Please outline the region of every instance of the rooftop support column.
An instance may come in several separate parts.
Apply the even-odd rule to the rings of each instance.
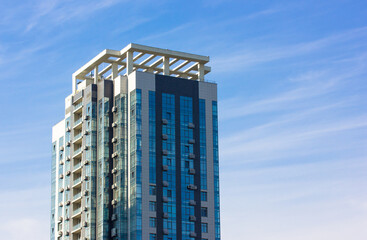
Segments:
[[[170,61],[169,57],[165,56],[163,58],[163,75],[170,75],[170,68],[169,61]]]
[[[203,63],[199,63],[198,66],[198,80],[200,81],[204,81],[204,65]]]
[[[98,82],[98,67],[97,65],[94,69],[94,84],[97,84]]]
[[[113,80],[117,77],[118,73],[118,65],[116,63],[112,63],[112,80]]]
[[[127,75],[131,74],[133,71],[133,53],[132,51],[128,51],[127,53],[126,62],[126,71]]]
[[[75,76],[73,76],[72,79],[72,89],[73,95],[76,91],[77,80]]]

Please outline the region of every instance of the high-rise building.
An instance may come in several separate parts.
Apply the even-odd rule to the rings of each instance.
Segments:
[[[217,88],[215,83],[205,81],[204,77],[211,69],[206,65],[209,61],[209,57],[134,44],[130,44],[120,51],[112,50],[104,50],[72,75],[72,94],[65,98],[65,118],[52,128],[52,191],[51,214],[51,240],[159,240],[220,240],[219,183],[218,142]]]

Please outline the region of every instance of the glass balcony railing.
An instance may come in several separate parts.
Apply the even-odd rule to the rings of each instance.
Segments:
[[[80,192],[76,194],[73,196],[73,198],[74,200],[79,198],[80,196],[81,198],[82,193]]]
[[[74,111],[78,109],[82,106],[83,102],[81,100],[81,102],[75,105],[74,106]]]
[[[81,166],[82,162],[80,160],[80,162],[76,164],[73,166],[73,170],[75,170],[79,168]]]
[[[81,226],[81,222],[75,225],[73,225],[73,230],[76,230],[80,228]]]
[[[74,122],[74,126],[75,126],[81,123],[82,121],[82,117],[81,117]]]
[[[78,184],[81,180],[81,177],[76,178],[73,182],[73,186],[74,185]]]
[[[82,132],[79,133],[75,135],[74,136],[74,141],[78,139],[82,136]]]
[[[75,155],[79,154],[82,150],[82,147],[79,148],[74,151],[74,155]]]
[[[82,208],[80,207],[74,210],[73,211],[73,215],[75,215],[81,212]]]

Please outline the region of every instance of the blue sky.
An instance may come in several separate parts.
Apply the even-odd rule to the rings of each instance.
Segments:
[[[285,240],[326,240],[366,240],[367,234],[367,2],[359,0],[323,0],[234,1],[228,0],[176,1],[112,0],[102,1],[36,0],[8,1],[0,0],[0,82],[0,126],[0,225],[1,239],[14,240],[47,240],[49,235],[51,127],[63,118],[64,99],[71,91],[71,74],[105,48],[120,50],[131,42],[210,56],[212,71],[206,78],[218,82],[219,96],[222,234],[224,240]]]

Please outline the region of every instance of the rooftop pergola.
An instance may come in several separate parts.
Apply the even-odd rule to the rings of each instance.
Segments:
[[[106,49],[100,53],[90,61],[78,70],[72,75],[73,89],[74,94],[76,91],[77,80],[93,80],[95,84],[100,79],[110,79],[112,80],[120,74],[129,74],[136,70],[184,78],[193,80],[204,81],[204,75],[210,72],[211,68],[204,65],[209,62],[209,57],[164,49],[135,44],[131,43],[120,51]]]

